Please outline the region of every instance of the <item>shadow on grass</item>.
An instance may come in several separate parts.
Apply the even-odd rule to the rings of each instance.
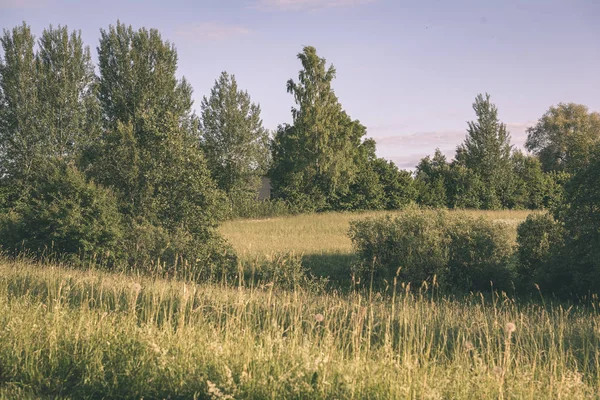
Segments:
[[[321,254],[305,254],[302,258],[302,263],[309,271],[313,276],[328,278],[332,286],[342,289],[347,289],[351,287],[352,283],[352,274],[351,267],[355,259],[355,255],[342,253],[323,253]]]

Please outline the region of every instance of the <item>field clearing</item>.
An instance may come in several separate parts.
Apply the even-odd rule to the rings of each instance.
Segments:
[[[315,294],[299,288],[286,292],[272,286],[258,290],[211,283],[200,284],[127,275],[0,261],[0,399],[49,398],[240,399],[575,399],[598,398],[600,383],[600,317],[598,304],[568,307],[537,303],[519,304],[508,298],[472,295],[460,300],[428,292],[411,294],[398,287],[393,296],[383,297],[375,293]]]
[[[238,253],[242,256],[254,257],[277,252],[293,252],[307,255],[332,253],[337,254],[350,254],[352,250],[351,242],[347,235],[350,220],[389,215],[393,216],[399,212],[380,211],[380,212],[346,213],[336,212],[251,220],[240,219],[226,222],[221,226],[220,231],[229,241]],[[473,210],[465,212],[471,215],[484,217],[503,222],[515,227],[533,211],[525,210],[517,210],[487,211]]]
[[[348,213],[335,212],[250,220],[246,219],[227,221],[220,227],[221,233],[231,244],[243,262],[248,262],[275,254],[289,252],[302,256],[303,263],[314,276],[331,278],[344,287],[348,287],[352,284],[350,267],[354,260],[354,254],[351,241],[348,236],[349,223],[353,220],[389,215],[393,217],[400,212],[380,211],[376,212]],[[472,216],[488,218],[514,228],[514,236],[516,240],[516,227],[533,211],[525,210],[512,210],[490,211],[471,210],[467,211],[450,211],[451,213],[464,212]]]

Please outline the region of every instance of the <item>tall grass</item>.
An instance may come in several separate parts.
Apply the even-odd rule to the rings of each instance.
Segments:
[[[32,265],[22,262],[0,262],[0,392],[5,399],[42,396],[69,398],[274,398],[373,398],[466,399],[481,398],[556,399],[597,398],[600,379],[600,320],[598,299],[588,305],[565,306],[540,303],[519,304],[502,295],[486,298],[475,294],[462,299],[440,296],[433,287],[416,293],[391,282],[386,295],[370,292],[315,294],[302,289],[284,290],[269,284],[258,287],[227,286],[226,282],[198,285],[187,282]]]

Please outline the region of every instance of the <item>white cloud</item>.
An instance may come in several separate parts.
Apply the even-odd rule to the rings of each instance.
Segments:
[[[307,10],[311,11],[319,9],[337,7],[346,7],[359,5],[373,2],[374,0],[258,0],[258,7],[261,8],[287,10],[292,10],[296,11],[301,10]]]
[[[236,37],[246,36],[252,32],[249,29],[239,25],[217,23],[215,22],[204,22],[196,24],[186,25],[179,26],[176,31],[176,35],[192,40],[200,42],[209,42],[230,39]]]

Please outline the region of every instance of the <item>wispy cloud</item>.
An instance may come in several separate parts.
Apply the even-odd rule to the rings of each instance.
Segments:
[[[464,130],[430,131],[426,132],[419,132],[411,134],[397,135],[388,135],[384,136],[372,135],[379,145],[389,147],[400,147],[413,148],[429,147],[433,150],[437,147],[457,146],[466,138],[466,129]],[[526,129],[534,124],[534,122],[526,122],[524,123],[507,123],[507,128],[511,135],[511,142],[518,147],[522,147],[526,139]]]
[[[376,0],[258,0],[257,8],[272,9],[299,11],[302,10],[311,11],[325,8],[340,7],[349,7],[373,2]]]
[[[243,26],[239,25],[218,23],[216,22],[203,22],[197,24],[183,25],[178,27],[175,33],[178,36],[200,42],[210,42],[224,40],[248,35],[252,31]]]
[[[464,130],[432,131],[409,134],[387,135],[370,135],[377,143],[378,154],[395,162],[401,168],[413,170],[420,160],[422,158],[428,155],[432,155],[437,147],[446,155],[449,160],[454,157],[456,148],[459,144],[463,142],[466,136],[466,129]],[[507,123],[507,128],[511,134],[511,143],[518,149],[523,149],[527,134],[526,129],[535,123],[530,121],[521,123]]]
[[[45,0],[0,0],[0,9],[29,9],[40,8],[45,6],[46,2]]]

